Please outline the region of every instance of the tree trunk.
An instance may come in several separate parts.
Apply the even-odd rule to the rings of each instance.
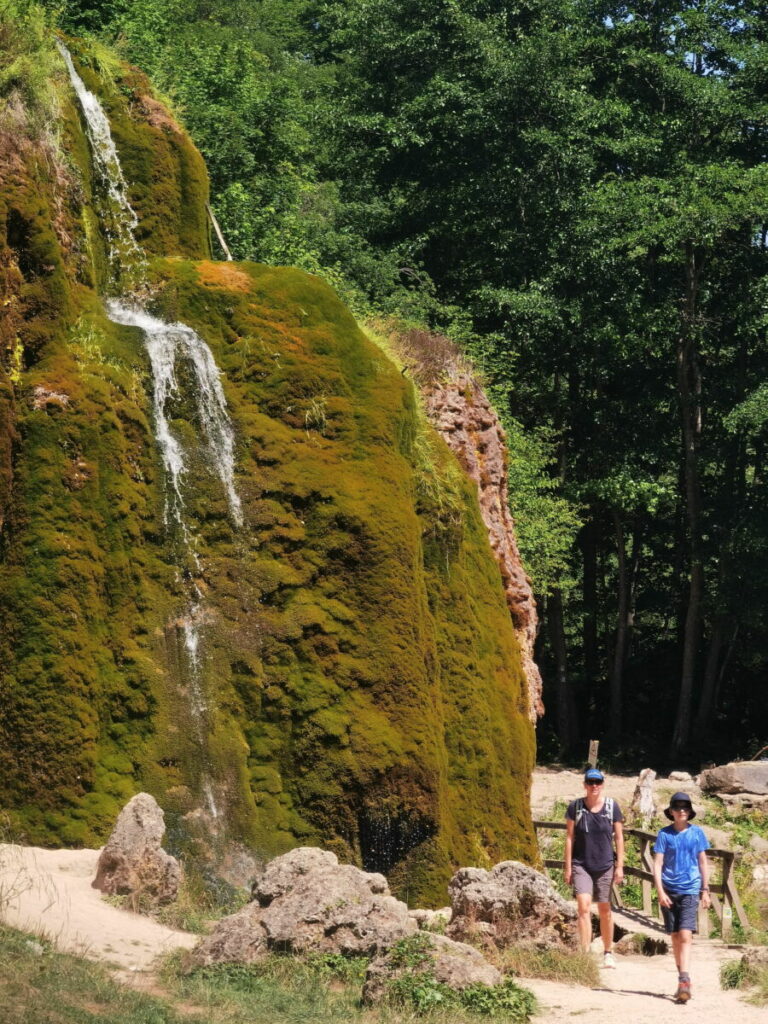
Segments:
[[[598,616],[597,571],[597,551],[595,513],[591,509],[586,523],[581,533],[581,544],[583,559],[583,594],[584,610],[582,639],[585,675],[588,691],[588,698],[590,713],[594,710],[595,695],[594,690],[599,671],[597,630]]]
[[[547,615],[552,649],[555,660],[557,716],[557,731],[561,756],[568,754],[574,748],[576,732],[575,704],[569,683],[567,667],[567,650],[564,629],[563,604],[560,589],[555,589],[547,601]]]
[[[624,528],[619,511],[614,511],[613,516],[618,564],[617,588],[618,604],[613,661],[610,679],[609,716],[609,732],[614,745],[621,740],[622,726],[623,680],[628,632],[630,600]]]
[[[704,576],[700,531],[701,505],[699,463],[699,451],[701,431],[701,386],[695,342],[696,305],[700,270],[693,246],[686,246],[686,273],[685,306],[677,348],[677,373],[678,395],[681,416],[686,507],[689,535],[690,577],[687,609],[683,637],[682,664],[678,705],[672,741],[672,754],[677,757],[687,748],[690,735],[692,701],[701,628]]]

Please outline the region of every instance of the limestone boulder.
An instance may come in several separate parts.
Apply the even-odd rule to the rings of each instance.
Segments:
[[[630,808],[632,817],[646,825],[657,815],[657,809],[654,797],[654,782],[656,778],[656,772],[650,768],[646,768],[639,773]]]
[[[365,872],[351,865],[341,865],[334,854],[314,848],[298,848],[270,862],[253,883],[252,901],[246,908],[220,921],[212,933],[193,951],[193,963],[203,966],[219,962],[255,962],[271,951],[296,953],[323,952],[370,957],[390,948],[395,942],[418,931],[417,923],[411,919],[407,906],[392,896],[384,875]]]
[[[704,770],[701,774],[700,781],[701,788],[708,792],[731,794],[745,794],[768,795],[768,761],[757,761],[755,762],[735,762]]]
[[[455,940],[471,940],[481,937],[499,947],[513,943],[534,945],[540,948],[574,947],[576,939],[576,912],[574,907],[561,898],[547,877],[534,869],[516,861],[504,861],[489,871],[477,868],[462,868],[453,877],[449,885],[453,916],[446,933]]]
[[[487,961],[476,948],[440,935],[423,932],[418,935],[419,942],[405,953],[396,947],[374,959],[369,966],[363,989],[363,1002],[376,1003],[385,998],[392,982],[407,973],[426,974],[455,990],[460,990],[476,984],[495,986],[503,981],[501,973]]]
[[[128,802],[119,815],[114,828],[99,857],[96,876],[92,883],[93,887],[107,894],[140,897],[156,904],[171,902],[176,897],[181,877],[181,869],[177,860],[161,848],[161,843],[165,832],[164,813],[152,796],[146,793],[139,793]]]
[[[436,910],[426,909],[413,909],[409,911],[409,915],[417,924],[419,929],[434,932],[444,932],[451,919],[452,913],[451,906]]]

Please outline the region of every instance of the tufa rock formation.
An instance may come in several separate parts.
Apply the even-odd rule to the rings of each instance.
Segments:
[[[391,896],[385,877],[377,874],[368,874],[351,865],[340,865],[332,853],[315,848],[298,848],[270,862],[254,883],[252,902],[242,910],[220,921],[210,936],[204,939],[192,954],[193,964],[201,966],[224,962],[252,963],[264,958],[271,951],[298,953],[316,952],[368,957],[389,948],[397,941],[417,931],[417,924],[410,918],[406,905]]]
[[[514,524],[509,510],[507,460],[504,431],[485,393],[455,344],[445,337],[413,329],[395,335],[393,339],[396,348],[423,394],[428,416],[477,488],[480,510],[502,578],[507,604],[520,645],[527,688],[527,710],[532,724],[544,713],[542,701],[542,680],[533,656],[538,624],[536,606],[530,582],[523,568],[517,544]]]
[[[144,301],[149,314],[193,327],[214,354],[234,431],[235,486],[242,505],[243,525],[234,524],[220,479],[196,440],[197,412],[189,366],[179,358],[167,419],[192,454],[183,484],[186,523],[196,562],[184,567],[165,513],[166,482],[155,430],[151,366],[142,332],[109,321],[100,294],[109,273],[99,213],[104,188],[94,173],[80,112],[52,39],[16,34],[28,66],[59,67],[44,89],[1,91],[0,168],[0,494],[0,793],[15,825],[37,844],[99,844],[127,800],[141,789],[152,793],[164,808],[175,850],[189,851],[190,826],[206,814],[205,831],[271,856],[314,842],[389,878],[394,890],[411,901],[439,906],[454,866],[482,857],[538,859],[528,803],[535,744],[523,657],[474,487],[420,415],[412,385],[366,337],[327,284],[297,270],[211,261],[205,211],[208,189],[202,159],[137,70],[98,60],[87,44],[69,43],[79,72],[108,114],[148,262]],[[198,685],[190,686],[187,631],[193,618],[201,641]],[[200,607],[188,607],[190,573]],[[432,476],[420,456],[432,450]]]
[[[91,885],[106,894],[144,897],[157,904],[169,903],[176,898],[181,875],[179,862],[160,847],[165,830],[164,815],[153,796],[141,792],[130,800],[120,814],[113,830],[99,857],[96,876]]]
[[[452,878],[449,887],[453,913],[447,932],[451,938],[471,941],[480,938],[497,946],[528,943],[542,948],[557,947],[573,947],[575,940],[576,912],[574,907],[562,899],[544,875],[519,862],[508,861],[497,864],[491,871],[476,868],[462,868]]]

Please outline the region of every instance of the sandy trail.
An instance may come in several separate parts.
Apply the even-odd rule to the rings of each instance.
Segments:
[[[52,940],[61,950],[108,962],[130,971],[147,971],[157,957],[179,947],[190,948],[197,943],[199,936],[170,929],[147,917],[112,906],[90,884],[95,876],[99,850],[51,850],[2,844],[0,850],[0,901],[4,923]]]

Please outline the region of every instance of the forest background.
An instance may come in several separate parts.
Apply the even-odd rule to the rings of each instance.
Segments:
[[[539,729],[540,757],[579,757],[586,737],[599,736],[612,763],[650,761],[659,767],[756,754],[768,740],[768,511],[765,464],[768,432],[768,4],[709,0],[618,4],[591,0],[56,0],[50,3],[0,0],[0,10],[33,32],[46,21],[76,35],[93,35],[146,72],[182,120],[205,157],[211,177],[211,203],[235,258],[296,265],[328,279],[359,317],[448,335],[473,359],[506,425],[510,454],[510,500],[542,619],[537,655],[545,682],[546,715]],[[0,64],[0,88],[14,75],[13,61]]]

